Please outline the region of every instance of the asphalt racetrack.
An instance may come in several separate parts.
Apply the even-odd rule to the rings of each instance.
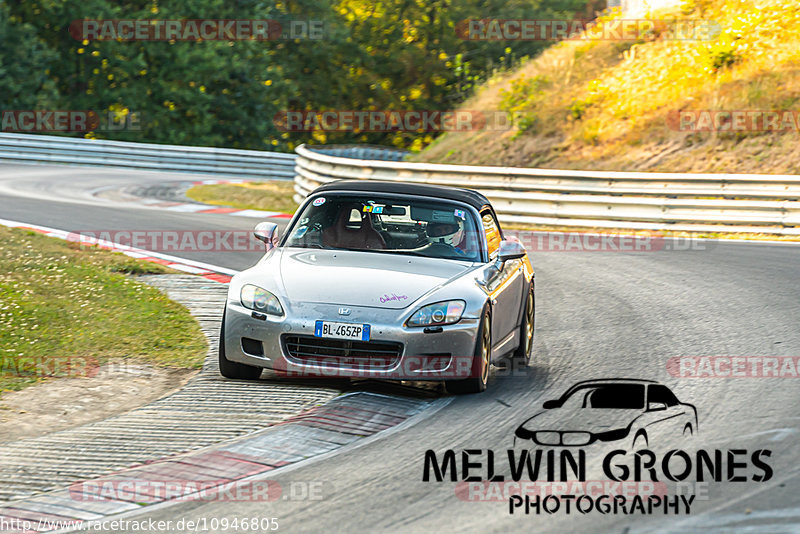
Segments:
[[[323,481],[324,493],[319,499],[284,499],[274,502],[175,502],[143,509],[133,518],[163,520],[275,517],[284,532],[664,532],[800,532],[800,450],[798,443],[800,392],[796,369],[781,368],[780,377],[751,376],[694,378],[677,376],[670,359],[684,357],[748,357],[761,362],[774,357],[790,367],[800,354],[800,246],[791,245],[704,241],[693,250],[644,252],[531,252],[536,272],[536,316],[534,354],[530,367],[519,370],[494,370],[487,393],[460,397],[417,424],[331,456],[277,472],[272,476],[286,488],[298,481]],[[508,475],[506,450],[514,448],[514,429],[541,409],[542,402],[555,397],[580,380],[618,377],[655,380],[670,387],[680,400],[696,406],[700,430],[693,439],[667,432],[650,438],[653,451],[684,450],[742,450],[744,481],[729,481],[727,466],[721,469],[721,480],[696,485],[690,515],[658,512],[641,514],[565,512],[563,503],[556,513],[510,511],[508,498],[468,500],[447,475],[444,481],[423,481],[426,450],[434,451],[440,463],[446,450],[454,450],[460,479],[463,450],[480,450],[472,458],[484,466],[469,472],[486,479],[487,451],[493,451],[498,473]],[[192,180],[183,175],[43,166],[3,166],[0,170],[0,218],[71,231],[100,229],[131,230],[250,230],[259,219],[212,214],[174,212],[95,196],[97,190]],[[259,252],[172,252],[176,256],[238,270],[256,263]],[[586,480],[608,480],[601,466],[606,450],[586,448]],[[766,460],[772,470],[767,480],[752,480],[760,472],[749,458],[757,450],[771,451]],[[687,481],[698,482],[694,470]]]

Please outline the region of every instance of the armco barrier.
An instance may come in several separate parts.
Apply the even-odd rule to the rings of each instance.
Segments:
[[[295,187],[296,200],[300,200],[321,184],[340,179],[384,180],[433,184],[478,189],[490,199],[502,222],[560,226],[714,232],[751,232],[790,235],[800,235],[800,175],[652,173],[585,171],[451,165],[358,159],[334,155],[336,147],[319,148],[302,145],[296,149]]]
[[[102,166],[146,170],[234,176],[250,178],[291,179],[294,175],[295,155],[275,152],[186,146],[151,144],[75,138],[56,136],[0,133],[0,161],[19,163],[64,164],[87,166]]]
[[[408,151],[381,146],[361,145],[314,145],[313,150],[327,155],[366,160],[395,161],[401,161],[408,155]]]

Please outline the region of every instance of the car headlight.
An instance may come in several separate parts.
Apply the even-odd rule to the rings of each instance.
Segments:
[[[438,326],[452,324],[459,321],[465,309],[465,301],[459,300],[452,300],[428,305],[421,308],[414,313],[408,320],[406,324],[411,327],[434,326]]]
[[[282,316],[284,312],[280,303],[276,296],[264,289],[251,284],[246,284],[241,288],[240,298],[242,305],[250,309],[268,314]]]

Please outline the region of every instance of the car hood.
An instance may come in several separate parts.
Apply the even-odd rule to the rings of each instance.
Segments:
[[[260,266],[270,270],[277,269],[286,296],[293,302],[326,303],[396,309],[405,308],[426,294],[457,278],[472,268],[472,263],[435,258],[353,251],[291,248],[281,248]]]
[[[642,412],[642,410],[628,409],[556,408],[540,412],[523,423],[520,427],[527,431],[583,431],[597,433],[628,427]]]

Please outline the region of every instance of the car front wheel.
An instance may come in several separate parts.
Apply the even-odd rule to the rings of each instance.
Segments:
[[[261,368],[230,361],[226,358],[225,351],[225,314],[224,312],[220,331],[219,342],[219,349],[218,353],[219,369],[222,376],[232,379],[249,380],[255,380],[259,378],[262,372]]]
[[[475,352],[472,360],[471,377],[459,380],[450,380],[446,381],[446,387],[447,391],[453,394],[466,394],[484,392],[487,386],[491,356],[491,322],[488,310],[484,310],[482,315],[476,343]]]

